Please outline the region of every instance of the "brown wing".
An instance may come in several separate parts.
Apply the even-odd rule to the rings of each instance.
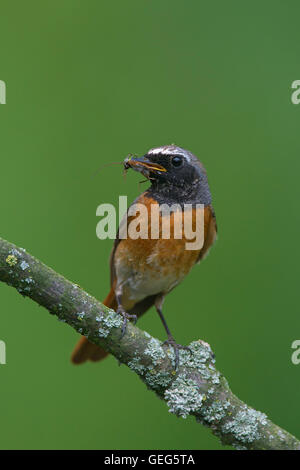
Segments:
[[[156,298],[156,296],[150,296],[135,304],[128,312],[129,314],[133,314],[139,317],[153,306]],[[114,263],[114,259],[116,250],[119,244],[124,240],[119,238],[119,232],[120,228],[118,228],[115,241],[110,255],[110,277],[111,287],[112,289],[116,278]],[[137,202],[143,195],[135,200],[133,204]],[[127,215],[128,213],[128,209],[126,215],[123,216],[127,218],[127,225],[128,223],[128,219]]]
[[[119,239],[119,228],[118,230],[110,256],[109,265],[110,263],[110,283],[111,287],[113,286],[116,275],[115,271],[114,262],[114,258],[116,250],[119,244],[122,240]]]

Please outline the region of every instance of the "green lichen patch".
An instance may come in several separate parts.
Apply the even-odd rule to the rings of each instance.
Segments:
[[[138,353],[136,352],[133,358],[129,361],[128,366],[141,377],[147,386],[149,388],[161,393],[170,383],[175,378],[169,370],[165,370],[162,366],[162,362],[166,359],[166,354],[159,340],[152,338],[148,342],[144,351],[145,356],[149,359],[149,363],[146,359],[146,364],[142,362],[142,360]]]
[[[214,380],[217,384],[219,379],[214,366],[215,361],[212,350],[208,344],[200,340],[192,342],[189,346],[189,350],[181,349],[179,351],[179,360],[180,366],[184,367],[193,368],[199,370],[204,374],[206,379],[212,378],[214,372]],[[171,362],[174,368],[175,364],[175,355],[174,350],[171,346],[164,350],[166,350],[167,355]],[[209,364],[210,371],[208,371],[208,366]]]
[[[144,375],[147,369],[147,367],[142,364],[139,357],[136,354],[128,363],[128,367],[139,375]]]
[[[154,369],[150,369],[145,375],[144,377],[144,381],[149,388],[154,390],[159,391],[163,388],[163,389],[169,386],[170,382],[172,381],[172,377],[170,373],[166,371],[162,370],[162,371]]]
[[[160,360],[165,359],[166,355],[164,350],[160,341],[155,338],[151,338],[147,345],[146,349],[145,349],[144,353],[152,359],[152,362],[154,366],[158,364]]]
[[[23,271],[29,268],[29,265],[26,261],[22,260],[20,264],[20,267]]]
[[[12,267],[16,265],[18,261],[17,257],[14,255],[8,255],[5,261],[6,261],[7,264]]]
[[[113,328],[121,328],[123,323],[123,321],[119,314],[110,309],[108,309],[108,313],[104,316],[103,317],[101,322],[101,326],[98,330],[99,337],[104,338],[105,338],[111,333]]]
[[[180,364],[177,378],[173,382],[170,387],[165,393],[165,398],[169,407],[169,411],[177,415],[185,418],[190,414],[198,415],[200,420],[207,423],[214,421],[219,421],[226,415],[226,411],[230,402],[218,403],[213,410],[209,410],[208,406],[204,405],[208,398],[213,395],[220,383],[220,373],[216,370],[214,365],[215,361],[212,351],[209,345],[202,341],[195,341],[189,345],[189,350],[180,350]],[[168,358],[173,359],[173,355],[171,355],[167,349]]]
[[[191,379],[184,376],[180,376],[176,378],[176,379],[168,390],[165,391],[165,399],[169,408],[170,412],[178,416],[185,418],[191,413],[199,411],[205,398],[204,394],[200,393],[196,382]]]
[[[219,422],[227,416],[228,412],[227,410],[230,408],[230,402],[227,400],[223,401],[216,401],[212,403],[208,406],[203,407],[201,411],[201,419],[197,419],[201,422],[206,424],[217,423]]]
[[[213,354],[211,349],[209,345],[199,340],[192,342],[189,346],[190,352],[186,350],[180,350],[180,359],[181,357],[180,363],[185,366],[192,367],[197,369],[199,368],[203,369],[206,363],[210,361],[213,363],[214,361],[212,354]]]
[[[241,410],[237,412],[237,414],[233,416],[231,420],[225,422],[221,429],[223,434],[231,434],[238,443],[242,444],[248,444],[258,440],[261,438],[260,427],[267,425],[267,418],[265,414],[248,407],[249,406],[244,405]]]

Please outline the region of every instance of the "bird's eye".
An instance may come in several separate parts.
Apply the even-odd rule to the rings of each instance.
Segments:
[[[179,167],[181,166],[183,162],[183,158],[179,156],[174,156],[172,159],[172,165],[175,167]]]

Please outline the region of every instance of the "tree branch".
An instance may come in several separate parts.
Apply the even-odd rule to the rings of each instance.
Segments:
[[[174,370],[174,351],[134,325],[129,324],[125,336],[121,339],[122,319],[117,313],[106,307],[75,284],[67,280],[22,249],[0,238],[0,280],[17,289],[23,296],[27,296],[70,325],[79,333],[88,337],[90,341],[101,346],[139,375],[146,385],[167,403],[170,412],[184,418],[190,415],[195,416],[198,422],[207,426],[219,437],[222,443],[231,445],[238,449],[287,449],[300,450],[300,443],[296,438],[267,419],[266,415],[250,407],[237,398],[231,391],[225,378],[216,370],[214,356],[209,345],[200,340],[191,343],[192,354],[184,350],[180,351],[180,364],[178,372]]]

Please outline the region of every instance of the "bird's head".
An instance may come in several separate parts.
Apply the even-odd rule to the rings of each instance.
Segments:
[[[152,187],[159,191],[172,191],[177,194],[181,192],[186,194],[193,193],[196,195],[197,193],[206,194],[204,203],[209,203],[210,195],[207,180],[206,172],[203,166],[196,156],[189,151],[174,145],[169,145],[151,149],[143,157],[127,157],[124,162],[125,170],[130,168],[143,174],[146,178],[150,180]]]

